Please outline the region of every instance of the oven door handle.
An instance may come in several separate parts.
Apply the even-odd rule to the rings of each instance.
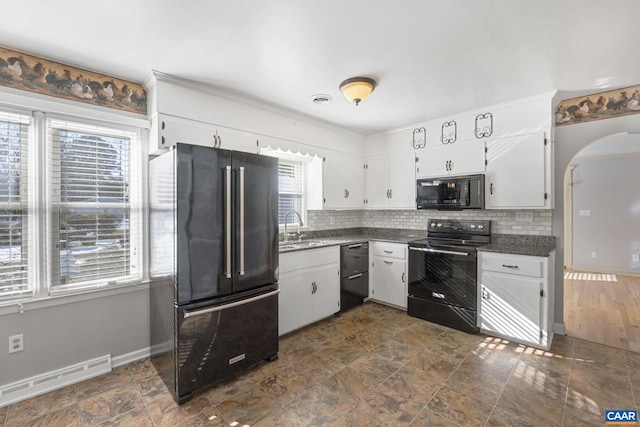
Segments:
[[[454,255],[467,256],[471,255],[469,253],[453,251],[441,250],[435,249],[431,249],[415,247],[409,247],[409,250],[424,252],[435,253],[447,254]]]

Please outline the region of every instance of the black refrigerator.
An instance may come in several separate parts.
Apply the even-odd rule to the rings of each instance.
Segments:
[[[277,360],[278,349],[278,162],[275,158],[253,154],[178,143],[172,150],[151,160],[149,168],[150,230],[150,301],[151,361],[178,403],[187,402],[196,391],[232,376],[264,360]]]

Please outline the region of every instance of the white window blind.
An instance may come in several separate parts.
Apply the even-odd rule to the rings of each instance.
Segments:
[[[47,120],[47,135],[49,151],[49,226],[52,244],[51,269],[52,291],[61,290],[131,281],[140,277],[138,250],[140,234],[139,189],[140,180],[139,138],[137,133],[55,120]]]
[[[28,157],[29,135],[31,118],[28,116],[0,111],[0,300],[20,297],[32,294],[29,284],[29,241],[30,229],[28,197]]]
[[[287,212],[294,210],[304,216],[304,191],[305,187],[304,178],[304,165],[302,162],[289,160],[279,158],[279,225],[284,225]],[[299,225],[299,220],[296,215],[290,215],[287,219],[287,224]]]

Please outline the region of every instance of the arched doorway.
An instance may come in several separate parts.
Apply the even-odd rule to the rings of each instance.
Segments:
[[[565,171],[564,182],[564,320],[567,334],[576,337],[640,353],[640,225],[640,135],[624,133],[607,136],[593,142],[573,156]]]

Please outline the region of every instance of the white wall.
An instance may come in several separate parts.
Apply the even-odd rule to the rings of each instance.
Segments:
[[[566,264],[576,269],[600,272],[611,272],[625,274],[640,274],[640,261],[633,261],[632,255],[640,256],[640,154],[622,157],[579,159],[573,161],[574,168],[572,181],[573,209],[572,215],[573,225],[573,260],[567,260]],[[608,141],[605,137],[598,145],[606,145]],[[640,136],[634,136],[639,147]],[[591,257],[594,252],[596,257]]]
[[[555,133],[555,176],[559,178],[555,179],[555,207],[552,218],[553,235],[557,238],[556,264],[555,275],[555,322],[560,323],[563,318],[563,306],[564,280],[563,276],[564,256],[564,180],[559,177],[565,177],[565,172],[573,157],[584,148],[593,142],[605,137],[622,132],[640,133],[640,115],[632,115],[623,117],[557,127]],[[636,191],[633,197],[640,198],[640,192]]]

